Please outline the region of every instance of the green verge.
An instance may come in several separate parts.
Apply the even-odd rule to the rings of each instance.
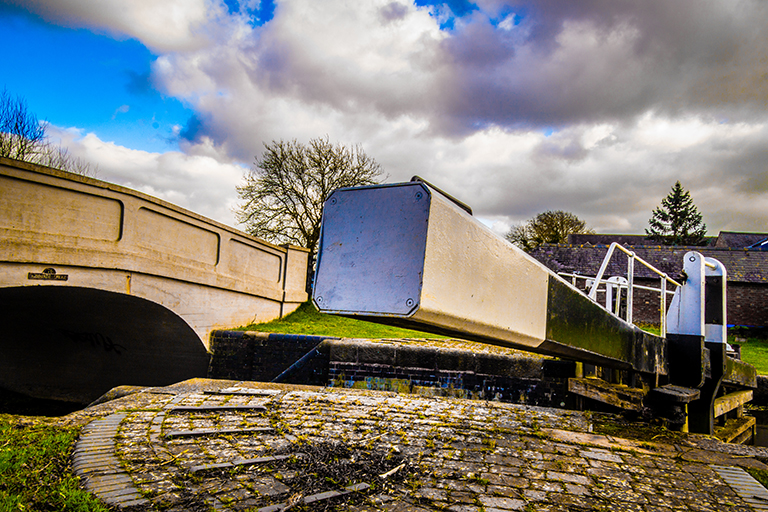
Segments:
[[[741,358],[746,362],[753,365],[756,369],[758,374],[763,375],[768,375],[768,340],[759,338],[752,338],[740,339],[736,341],[729,336],[729,342],[738,343],[741,347]]]
[[[235,329],[242,330],[275,333],[317,335],[352,338],[443,338],[440,336],[413,330],[405,329],[359,320],[320,313],[311,302],[304,302],[297,310],[281,319],[265,323],[253,324]]]
[[[761,484],[768,489],[768,471],[754,468],[744,467],[745,471],[746,471],[752,476]]]
[[[265,323],[253,324],[234,329],[275,333],[319,335],[354,338],[413,338],[418,339],[445,338],[437,335],[413,330],[405,329],[359,320],[320,313],[310,302],[305,302],[294,312],[281,319]],[[735,338],[742,333],[737,329],[729,337],[729,342],[741,344],[742,359],[756,367],[758,374],[768,375],[768,340],[764,335]],[[659,326],[651,324],[638,324],[640,328],[660,336]]]
[[[80,427],[55,425],[52,420],[25,418],[0,413],[0,511],[79,511],[106,512],[110,510],[89,493],[79,488],[79,480],[71,473],[70,456],[73,445],[79,434]]]

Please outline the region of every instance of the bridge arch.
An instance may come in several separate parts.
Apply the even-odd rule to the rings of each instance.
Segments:
[[[306,298],[307,249],[274,245],[164,201],[118,185],[28,163],[0,158],[0,320],[0,386],[44,397],[82,401],[103,390],[105,383],[157,385],[205,374],[209,334],[213,330],[275,319],[296,309]],[[98,361],[83,346],[101,343],[102,353]],[[133,352],[144,355],[142,365],[125,363]],[[124,361],[124,367],[110,363],[108,357]],[[113,351],[117,345],[127,348],[121,355]],[[132,333],[133,339],[127,341],[121,333]],[[46,317],[55,319],[56,326],[47,324]],[[130,316],[132,321],[119,322],[121,316]],[[45,347],[45,353],[35,351],[36,345]]]
[[[209,361],[207,350],[193,329],[179,316],[164,306],[140,297],[92,288],[51,286],[0,288],[0,322],[3,332],[0,342],[3,370],[0,374],[0,387],[26,395],[75,402],[88,403],[115,386],[124,385],[163,386],[194,377],[206,377]]]

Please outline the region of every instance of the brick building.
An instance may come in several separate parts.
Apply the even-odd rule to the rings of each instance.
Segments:
[[[612,242],[617,242],[632,251],[638,256],[675,279],[681,277],[684,253],[693,250],[722,262],[728,273],[728,289],[727,312],[729,325],[768,326],[768,233],[721,232],[717,237],[708,237],[706,246],[692,247],[655,245],[643,235],[612,235],[598,234],[569,236],[569,244],[546,244],[533,251],[531,255],[555,272],[595,276]],[[635,321],[658,324],[660,320],[659,294],[636,289],[633,314]],[[627,256],[616,250],[604,277],[619,276],[627,277]],[[643,266],[635,264],[635,283],[658,288],[661,280]]]

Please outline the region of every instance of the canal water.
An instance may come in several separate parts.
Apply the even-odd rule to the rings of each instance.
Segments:
[[[768,447],[768,409],[759,408],[750,408],[747,412],[747,414],[756,418],[756,431],[753,445],[759,446]]]
[[[35,416],[58,417],[63,416],[82,409],[84,404],[32,398],[22,395],[0,388],[0,413],[7,414],[29,416]]]

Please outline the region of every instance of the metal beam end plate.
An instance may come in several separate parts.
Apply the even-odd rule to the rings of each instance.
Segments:
[[[313,295],[314,303],[321,312],[364,316],[370,312],[380,316],[408,317],[418,310],[420,300],[431,195],[429,189],[421,183],[392,184],[336,190],[325,203]]]

